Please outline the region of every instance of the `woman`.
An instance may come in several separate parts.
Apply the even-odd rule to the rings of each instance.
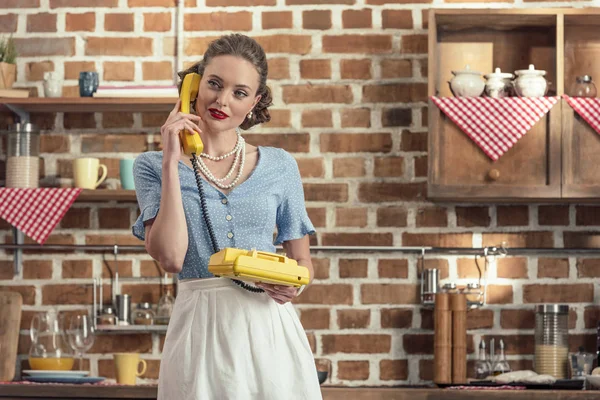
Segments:
[[[273,234],[277,227],[276,244],[282,244],[286,255],[309,269],[311,280],[313,275],[308,236],[315,232],[305,209],[303,191],[297,164],[291,155],[281,149],[247,145],[238,131],[271,120],[267,108],[271,103],[271,93],[266,85],[267,61],[263,50],[253,39],[235,33],[213,41],[200,62],[179,74],[182,79],[187,73],[196,72],[202,76],[197,99],[193,105],[194,114],[181,114],[179,101],[161,128],[163,152],[145,152],[137,158],[134,167],[135,186],[141,214],[133,227],[133,234],[144,241],[148,252],[166,271],[179,274],[181,283],[165,341],[160,369],[158,398],[163,400],[254,399],[322,399],[314,361],[305,333],[290,302],[298,293],[297,289],[286,286],[258,284],[264,293],[247,290],[227,278],[214,278],[207,268],[213,249],[202,211],[195,174],[191,163],[181,150],[179,134],[182,130],[199,133],[204,145],[204,153],[199,159],[208,216],[212,222],[217,246],[274,251]]]

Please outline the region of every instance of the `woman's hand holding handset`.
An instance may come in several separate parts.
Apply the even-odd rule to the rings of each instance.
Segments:
[[[290,301],[297,296],[298,290],[296,287],[283,285],[276,285],[264,283],[257,283],[256,286],[261,288],[273,299],[280,304],[284,304]]]
[[[181,101],[179,98],[174,108],[170,113],[167,119],[161,128],[161,135],[163,150],[163,159],[166,161],[174,161],[178,162],[183,153],[179,137],[179,133],[184,129],[188,131],[188,134],[200,134],[202,130],[200,128],[198,124],[201,120],[201,117],[193,114],[187,114],[180,112],[181,106]]]

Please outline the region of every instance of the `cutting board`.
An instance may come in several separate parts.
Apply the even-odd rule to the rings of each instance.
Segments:
[[[21,309],[23,301],[21,294],[14,292],[0,291],[0,382],[13,380],[15,373],[20,324],[21,320]]]

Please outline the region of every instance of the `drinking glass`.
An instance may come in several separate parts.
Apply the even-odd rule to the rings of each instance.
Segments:
[[[74,315],[71,319],[68,331],[69,344],[78,355],[79,361],[79,367],[81,371],[83,368],[82,362],[83,354],[91,348],[94,342],[95,334],[91,319],[89,315]]]

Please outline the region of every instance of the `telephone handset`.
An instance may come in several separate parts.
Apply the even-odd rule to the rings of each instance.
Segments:
[[[214,253],[209,260],[208,270],[216,276],[231,277],[232,281],[246,290],[259,293],[264,290],[246,284],[238,279],[255,282],[261,282],[299,287],[309,283],[309,273],[306,267],[297,265],[296,261],[275,253],[271,253],[252,250],[251,251],[232,248],[219,249],[214,230],[209,217],[203,188],[198,159],[203,150],[204,146],[198,133],[191,134],[186,130],[182,130],[179,135],[184,153],[190,157],[196,177],[202,213]],[[196,73],[185,74],[180,90],[181,108],[182,113],[190,113],[190,102],[197,97],[201,76]]]
[[[180,96],[181,102],[181,112],[183,113],[190,114],[190,109],[191,101],[197,97],[199,85],[202,77],[196,73],[190,73],[185,76],[181,86]],[[203,150],[203,144],[198,133],[191,133],[187,130],[182,130],[179,134],[180,140],[185,154],[190,156],[193,154],[199,155]]]

